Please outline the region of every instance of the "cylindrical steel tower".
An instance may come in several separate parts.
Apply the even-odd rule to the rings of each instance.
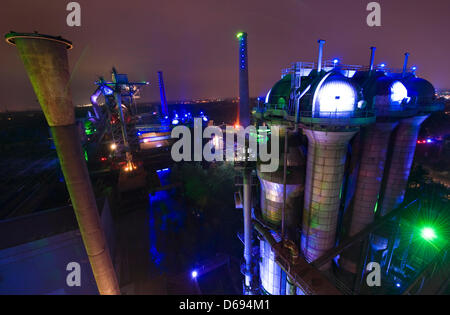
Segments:
[[[275,255],[272,249],[270,244],[264,240],[260,240],[260,256],[261,260],[259,265],[261,285],[265,292],[271,295],[281,295],[282,291],[283,282],[282,275],[282,270],[275,261]]]
[[[421,124],[427,119],[429,115],[421,115],[401,120],[397,129],[394,141],[392,156],[386,181],[386,188],[383,197],[382,203],[379,209],[380,211],[380,215],[384,216],[399,206],[403,202],[411,168],[414,157],[418,136]]]
[[[353,206],[352,217],[349,233],[349,237],[355,235],[373,222],[377,208],[387,156],[388,148],[392,131],[397,126],[399,117],[406,115],[411,111],[407,105],[408,100],[407,89],[400,81],[387,77],[383,73],[375,74],[371,72],[366,73],[356,77],[358,81],[364,80],[365,99],[369,100],[368,106],[376,111],[377,117],[377,122],[364,130],[363,135],[363,146]]]
[[[373,222],[374,218],[383,176],[390,136],[397,123],[395,122],[381,122],[368,127],[364,136],[364,142],[360,166],[354,200],[353,209],[353,214],[349,233],[350,237],[356,234]]]
[[[304,129],[309,141],[308,149],[304,205],[301,248],[306,259],[311,262],[318,258],[335,245],[335,239],[340,203],[341,191],[343,183],[345,164],[349,142],[358,131],[357,129],[335,132]],[[330,266],[328,263],[324,269]]]
[[[396,208],[403,202],[412,164],[414,157],[420,126],[429,116],[433,112],[442,110],[443,106],[435,102],[435,90],[432,84],[425,80],[420,78],[414,77],[406,80],[405,85],[408,91],[408,95],[411,99],[411,103],[415,105],[418,112],[416,116],[401,120],[397,129],[393,143],[393,149],[391,161],[387,175],[385,188],[380,207],[380,215],[384,216]]]
[[[300,214],[298,210],[301,205],[301,198],[303,194],[304,186],[304,173],[305,161],[299,149],[298,135],[293,134],[288,136],[286,179],[286,193],[284,194],[284,164],[285,158],[284,151],[284,144],[280,149],[280,164],[278,170],[272,173],[261,172],[258,167],[258,177],[260,181],[261,195],[261,216],[265,223],[271,226],[277,231],[281,230],[282,223],[283,207],[285,218],[285,237],[290,240],[298,242],[298,236],[297,232],[300,224]],[[279,295],[286,287],[292,293],[296,288],[292,285],[290,286],[286,279],[282,279],[282,273],[281,269],[275,262],[274,254],[269,245],[265,240],[261,240],[260,245],[260,277],[264,290],[268,293],[274,295]],[[286,127],[280,127],[280,143],[285,143],[286,131]],[[284,207],[284,195],[286,198],[286,202]]]
[[[303,115],[300,119],[304,132],[309,140],[308,149],[303,214],[303,220],[301,242],[301,249],[306,259],[311,262],[323,255],[335,245],[338,218],[341,202],[345,166],[349,142],[358,131],[360,126],[369,124],[374,121],[374,115],[366,110],[357,107],[360,95],[359,87],[350,80],[342,75],[337,71],[333,71],[326,74],[318,74],[315,85],[311,90],[310,96],[302,101]],[[321,268],[326,269],[332,265],[330,261]]]
[[[100,294],[120,294],[119,288],[116,276],[100,221],[96,201],[83,155],[78,132],[75,122],[74,107],[72,102],[69,84],[70,75],[67,54],[67,49],[72,48],[72,44],[68,41],[59,37],[48,36],[35,33],[10,33],[6,35],[6,42],[16,46],[18,50],[48,123],[50,125],[61,166],[86,250],[98,288]]]
[[[296,232],[299,225],[299,209],[304,188],[304,173],[305,161],[299,149],[298,136],[290,134],[288,143],[287,156],[286,196],[285,217],[285,225],[287,238],[294,241],[298,241]],[[258,176],[261,186],[261,212],[263,220],[267,222],[278,229],[281,229],[284,198],[284,144],[280,156],[280,164],[278,170],[272,173],[267,173],[261,172],[258,168]],[[285,143],[284,138],[286,135],[286,128],[280,128],[280,142]]]

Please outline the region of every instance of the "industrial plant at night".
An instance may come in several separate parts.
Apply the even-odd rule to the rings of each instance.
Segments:
[[[4,75],[12,77],[10,99],[29,99],[37,108],[17,111],[10,105],[0,115],[2,142],[0,210],[0,294],[41,295],[170,295],[190,298],[175,305],[180,310],[215,309],[270,309],[270,296],[297,295],[446,295],[450,293],[450,206],[449,156],[450,112],[445,92],[421,72],[421,49],[405,44],[388,52],[399,64],[385,62],[388,44],[377,35],[372,48],[368,36],[339,38],[339,45],[332,33],[322,32],[314,38],[301,39],[301,50],[296,54],[288,40],[276,49],[261,31],[267,24],[243,20],[247,31],[211,26],[217,34],[196,36],[196,44],[178,50],[162,49],[168,39],[160,39],[162,55],[152,60],[151,72],[143,69],[146,36],[139,39],[143,50],[135,50],[132,33],[128,39],[116,34],[118,45],[99,58],[101,38],[78,51],[79,35],[34,31],[28,23],[14,31],[3,29],[5,41],[0,52],[12,60]],[[215,305],[202,302],[201,296],[232,296],[234,301]],[[222,96],[224,77],[229,69],[236,95]],[[198,90],[205,83],[205,98],[190,94],[189,89]],[[189,59],[198,49],[203,57],[190,63]],[[176,64],[168,60],[182,54],[184,62]],[[75,20],[74,29],[84,26]],[[185,31],[168,29],[171,34]]]

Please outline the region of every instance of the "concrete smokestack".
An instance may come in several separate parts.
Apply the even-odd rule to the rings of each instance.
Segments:
[[[69,87],[69,70],[67,54],[67,49],[72,48],[72,44],[68,41],[59,37],[28,33],[24,34],[10,33],[6,35],[6,42],[16,46],[18,50],[48,123],[51,128],[57,152],[83,240],[100,294],[120,294],[118,283],[100,221],[96,201],[83,155],[75,120],[74,108]]]
[[[250,105],[249,86],[248,63],[248,42],[247,40],[248,36],[246,32],[237,33],[237,37],[239,40],[239,91],[240,101],[238,119],[238,123],[245,128],[250,125]]]
[[[158,71],[158,79],[160,90],[161,107],[162,111],[162,114],[165,118],[169,114],[167,101],[165,87],[163,76],[163,72],[162,71]]]
[[[369,67],[370,71],[373,71],[374,67],[374,63],[375,57],[376,47],[372,47],[370,48],[371,50],[370,65]]]
[[[325,42],[325,40],[318,40],[319,46],[318,62],[317,71],[320,73],[322,69],[323,50],[323,49]]]

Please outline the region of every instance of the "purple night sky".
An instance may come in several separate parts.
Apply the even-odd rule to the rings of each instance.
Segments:
[[[69,0],[3,0],[0,15],[0,28],[2,36],[11,30],[18,32],[37,32],[53,35],[60,35],[74,43],[75,48],[68,53],[73,74],[72,89],[75,104],[89,104],[89,97],[95,88],[93,83],[99,75],[109,76],[110,67],[115,66],[119,72],[128,73],[131,80],[148,80],[152,84],[143,95],[145,100],[159,100],[156,71],[163,70],[165,76],[168,100],[198,98],[233,97],[238,96],[238,62],[236,32],[243,29],[249,33],[250,92],[252,96],[265,95],[280,75],[280,70],[295,61],[316,61],[317,39],[326,39],[324,59],[340,58],[342,63],[367,65],[371,46],[377,46],[376,63],[386,63],[388,67],[401,68],[405,51],[411,52],[410,65],[418,66],[418,75],[431,81],[437,89],[450,88],[450,66],[448,33],[450,29],[450,0],[380,0],[382,11],[382,27],[370,27],[366,23],[368,0],[137,0],[117,1],[81,0],[81,27],[66,26],[66,6]],[[3,41],[0,45],[1,75],[0,111],[38,108],[38,104],[16,50]]]

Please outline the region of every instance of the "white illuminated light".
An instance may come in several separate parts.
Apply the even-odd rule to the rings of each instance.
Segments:
[[[324,82],[317,93],[317,97],[315,107],[319,106],[320,112],[323,113],[335,113],[335,112],[339,113],[348,112],[350,115],[350,112],[354,111],[357,97],[356,92],[353,86],[349,83],[345,81],[341,80],[331,80],[328,82]]]
[[[192,271],[191,275],[193,279],[197,278],[198,274],[198,272],[194,270],[195,271]]]
[[[404,99],[408,98],[408,92],[405,86],[399,81],[394,81],[390,88],[390,99],[392,104],[396,104],[398,105],[402,103]]]
[[[269,100],[272,89],[270,90],[269,91],[266,96],[265,103],[268,104],[269,102]]]

